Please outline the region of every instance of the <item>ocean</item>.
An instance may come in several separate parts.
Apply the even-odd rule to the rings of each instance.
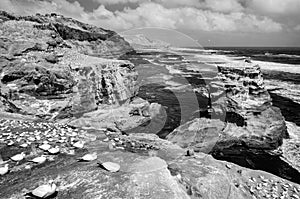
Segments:
[[[215,53],[218,54],[226,55],[230,57],[239,57],[243,58],[245,57],[249,57],[254,60],[262,61],[267,62],[272,62],[286,64],[291,64],[300,65],[300,47],[210,47],[208,48],[203,48],[205,49],[212,50],[216,50]]]

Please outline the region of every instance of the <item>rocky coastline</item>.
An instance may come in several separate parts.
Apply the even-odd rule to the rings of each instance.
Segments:
[[[287,160],[294,162],[291,155],[293,142],[286,142],[293,125],[287,126],[279,109],[272,106],[271,98],[265,88],[259,67],[248,63],[243,66],[219,67],[219,74],[210,85],[212,119],[198,118],[179,127],[169,134],[166,139],[160,139],[157,135],[143,133],[129,134],[128,130],[164,116],[165,112],[161,105],[136,97],[138,90],[137,79],[138,75],[133,64],[126,60],[119,60],[127,53],[134,51],[130,45],[115,32],[85,24],[56,14],[28,16],[18,16],[1,11],[0,16],[0,60],[0,165],[8,163],[10,171],[0,176],[0,198],[25,198],[26,194],[41,184],[54,180],[57,186],[54,198],[209,198],[299,198],[300,188],[298,184],[263,171],[249,169],[229,162],[217,160],[210,154],[233,152],[239,147],[252,151],[272,151],[281,146]],[[120,165],[119,172],[113,172],[98,165],[105,162],[113,162]],[[97,154],[96,159],[84,162],[78,161],[85,154]],[[42,155],[47,158],[44,163],[36,163],[31,160]],[[25,155],[18,161],[14,161],[10,158],[19,154]],[[298,139],[295,132],[290,138]],[[60,149],[54,153],[52,149]],[[294,168],[299,168],[295,162]]]

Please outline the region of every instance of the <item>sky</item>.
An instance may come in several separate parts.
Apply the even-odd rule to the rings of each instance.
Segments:
[[[281,46],[300,47],[300,0],[0,0],[0,9],[22,15],[31,15],[37,13],[45,14],[53,12],[77,19],[77,20],[115,31],[121,34],[139,32],[143,29],[148,31],[156,39],[166,40],[173,45],[182,46],[188,46],[192,43],[197,43],[202,46]],[[187,38],[191,39],[188,43],[183,41]],[[182,34],[182,40],[178,37]]]

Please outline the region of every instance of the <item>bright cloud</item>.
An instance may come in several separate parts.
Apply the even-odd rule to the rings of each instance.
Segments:
[[[174,8],[166,8],[159,4],[155,3],[144,3],[135,9],[128,8],[123,11],[118,11],[113,13],[107,10],[103,11],[104,7],[102,7],[102,13],[110,12],[108,20],[115,21],[121,20],[128,28],[147,27],[158,27],[176,29],[190,29],[210,31],[230,31],[253,32],[261,31],[262,32],[276,32],[282,29],[281,25],[266,17],[257,17],[254,15],[237,12],[227,14],[218,12],[214,12],[210,10],[204,10],[190,7]],[[93,15],[96,16],[98,12],[94,10]],[[113,27],[117,29],[119,27]]]
[[[241,32],[277,32],[283,30],[283,25],[265,16],[259,16],[254,13],[247,13],[241,2],[246,0],[185,0],[144,0],[140,1],[134,0],[92,0],[105,4],[130,3],[139,3],[138,7],[134,8],[126,8],[121,11],[109,11],[104,5],[100,5],[92,12],[86,12],[82,6],[76,1],[72,3],[66,0],[51,0],[46,1],[36,0],[1,0],[0,5],[1,9],[21,14],[30,15],[37,12],[44,14],[54,12],[75,18],[79,20],[106,28],[118,30],[123,30],[142,27],[157,27],[175,29],[200,30],[208,31]],[[250,0],[255,6],[255,0]],[[298,0],[284,0],[287,1],[300,1]],[[271,0],[263,0],[266,1],[273,1]]]

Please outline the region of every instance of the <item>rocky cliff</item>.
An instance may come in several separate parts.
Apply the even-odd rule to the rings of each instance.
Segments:
[[[168,49],[172,45],[168,43],[157,39],[150,39],[145,36],[146,35],[140,34],[136,34],[138,35],[123,35],[124,39],[129,42],[131,46],[132,46],[136,49],[147,49],[151,48],[162,49]]]
[[[119,105],[134,97],[138,89],[136,84],[137,74],[133,65],[127,61],[106,59],[112,56],[116,58],[128,52],[133,50],[128,43],[115,32],[85,24],[69,18],[54,14],[49,15],[23,16],[17,16],[4,12],[0,13],[1,23],[0,54],[1,64],[0,69],[1,73],[0,77],[1,95],[1,110],[9,112],[20,113],[26,115],[33,115],[43,119],[56,119],[70,117],[96,110],[103,105]]]
[[[259,66],[247,62],[239,63],[237,65],[231,64],[227,66],[218,66],[219,73],[216,78],[210,85],[212,119],[199,118],[185,124],[175,129],[172,133],[168,135],[168,140],[178,144],[183,147],[189,147],[193,148],[197,151],[209,152],[216,151],[220,153],[224,153],[223,149],[235,150],[235,148],[250,150],[268,150],[275,149],[282,144],[283,138],[288,136],[284,119],[279,108],[273,107],[271,98],[264,86],[262,75]]]

